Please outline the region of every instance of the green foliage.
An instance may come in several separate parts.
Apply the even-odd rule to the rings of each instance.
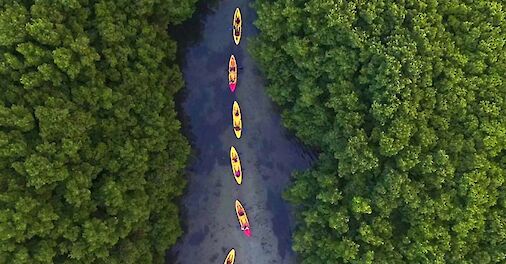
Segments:
[[[473,1],[411,0],[402,1],[258,0],[254,3],[259,15],[256,24],[261,31],[251,50],[259,61],[269,81],[268,93],[282,107],[285,124],[307,143],[321,150],[320,160],[312,171],[296,174],[293,184],[284,196],[298,207],[298,229],[294,236],[294,247],[305,263],[506,263],[506,65],[506,5],[500,1]]]
[[[181,174],[189,151],[188,144],[180,133],[180,124],[176,119],[173,96],[182,85],[182,77],[175,63],[175,42],[165,34],[167,23],[179,23],[192,13],[195,0],[173,1],[89,0],[42,1],[2,1],[0,7],[0,150],[0,263],[160,263],[164,261],[165,250],[172,245],[181,233],[175,199],[181,195],[185,182]]]

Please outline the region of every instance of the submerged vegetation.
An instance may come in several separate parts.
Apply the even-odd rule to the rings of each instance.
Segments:
[[[0,5],[0,101],[0,263],[139,263],[162,262],[166,250],[181,233],[178,216],[178,209],[174,201],[181,193],[185,183],[181,174],[189,151],[188,144],[180,133],[180,124],[176,119],[173,98],[174,94],[182,85],[182,77],[175,63],[175,43],[165,32],[168,24],[180,23],[192,13],[195,0],[163,1],[102,0],[96,1],[80,0],[58,1],[41,0],[37,1],[3,1]]]
[[[500,1],[461,1],[415,0],[401,1],[257,0],[255,6],[259,14],[256,24],[262,32],[251,47],[269,81],[268,90],[273,99],[282,107],[285,124],[307,143],[321,150],[319,162],[312,170],[297,174],[285,197],[298,207],[298,227],[294,237],[294,248],[306,263],[502,263],[506,260],[506,101],[506,38],[506,5]]]

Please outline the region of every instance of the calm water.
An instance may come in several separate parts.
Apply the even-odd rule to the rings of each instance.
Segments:
[[[185,132],[194,150],[187,173],[188,187],[182,199],[182,209],[185,234],[167,255],[167,263],[187,264],[208,263],[222,263],[230,248],[236,248],[236,264],[296,263],[295,256],[291,248],[291,234],[294,224],[291,208],[281,197],[282,192],[289,184],[291,171],[307,169],[313,161],[311,153],[283,128],[278,110],[266,95],[263,78],[255,63],[246,51],[248,38],[258,33],[252,24],[255,19],[255,13],[246,0],[222,0],[209,3],[201,8],[197,15],[182,27],[171,32],[180,41],[182,68],[186,84],[180,99],[180,110]],[[242,186],[238,186],[233,178],[229,160],[229,151],[232,144],[239,151],[244,173]],[[234,204],[236,198],[243,203],[250,221],[252,236],[248,238],[241,232],[235,213]],[[239,46],[234,45],[231,30],[232,17],[236,6],[240,7],[243,15],[243,36]],[[235,55],[240,68],[238,86],[234,94],[228,89],[227,66],[231,54]],[[243,133],[241,139],[235,139],[231,121],[231,110],[234,99],[240,103],[243,119]]]

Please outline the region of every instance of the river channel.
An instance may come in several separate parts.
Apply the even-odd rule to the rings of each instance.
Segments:
[[[182,71],[186,84],[179,97],[179,109],[185,134],[190,141],[193,150],[186,173],[189,182],[181,202],[182,220],[185,233],[167,255],[167,264],[179,264],[222,263],[230,248],[236,248],[236,264],[296,263],[296,257],[291,248],[291,237],[294,226],[293,210],[282,198],[282,193],[290,183],[290,175],[295,170],[306,170],[312,163],[314,155],[283,127],[279,111],[267,95],[265,89],[265,82],[255,62],[247,52],[249,38],[259,33],[254,26],[255,12],[246,0],[221,0],[201,4],[193,18],[170,32],[178,41]],[[252,237],[247,237],[241,232],[234,208],[235,199],[239,199],[244,206],[250,220]],[[242,185],[237,185],[232,175],[229,156],[230,146],[235,146],[240,156],[244,176]],[[231,31],[233,14],[236,7],[241,7],[243,19],[243,34],[239,47],[234,44]],[[238,86],[234,94],[228,89],[227,69],[228,61],[231,54],[235,55],[239,68]],[[243,130],[241,139],[237,139],[233,134],[231,110],[234,100],[238,101],[242,111]]]

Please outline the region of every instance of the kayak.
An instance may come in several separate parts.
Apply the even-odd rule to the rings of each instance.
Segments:
[[[242,131],[242,118],[240,108],[238,103],[236,102],[238,101],[234,101],[233,106],[232,114],[233,118],[233,124],[234,132],[236,136],[239,139],[241,137]]]
[[[236,8],[234,13],[233,26],[233,36],[235,44],[238,45],[240,41],[242,33],[242,20],[241,13],[239,8]]]
[[[235,148],[232,146],[230,150],[230,156],[233,175],[238,185],[239,183],[239,186],[242,182],[242,178],[243,178],[241,165],[240,161],[239,156]]]
[[[229,82],[229,87],[232,92],[234,92],[236,88],[238,76],[238,72],[236,60],[234,55],[231,55],[229,62],[229,76],[228,74]]]
[[[250,225],[247,217],[246,212],[239,200],[236,200],[235,202],[235,206],[236,212],[241,228],[241,229],[245,234],[245,235],[249,237],[251,236]]]
[[[235,258],[235,249],[232,248],[229,252],[225,260],[224,264],[234,264]]]

